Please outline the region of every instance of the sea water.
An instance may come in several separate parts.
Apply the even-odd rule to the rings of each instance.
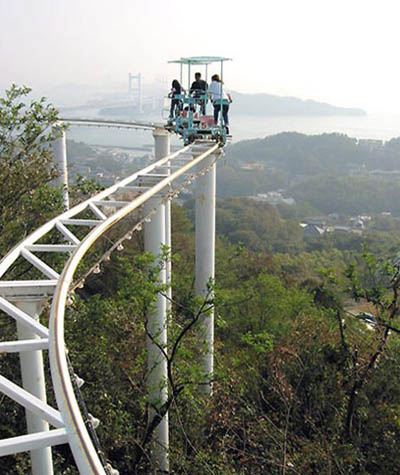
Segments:
[[[400,136],[400,116],[374,114],[363,116],[295,117],[291,116],[273,117],[235,116],[233,112],[231,115],[231,129],[234,142],[247,139],[259,138],[284,132],[297,132],[309,135],[328,133],[338,133],[360,139],[370,139],[386,141]]]
[[[284,132],[297,132],[310,135],[328,133],[339,133],[360,139],[370,139],[386,141],[396,137],[400,137],[400,116],[372,114],[364,116],[350,116],[308,117],[292,116],[270,117],[260,117],[244,115],[235,115],[233,107],[230,113],[230,126],[233,142],[249,139],[260,138]],[[102,145],[132,147],[145,145],[149,146],[153,145],[152,131],[143,131],[111,128],[83,127],[70,126],[67,134],[68,138],[94,145]],[[158,122],[163,122],[161,117],[155,116],[150,118],[140,118],[140,120],[146,120]],[[173,135],[172,145],[179,145],[179,139]],[[97,116],[98,119],[107,120],[104,116]],[[96,114],[91,114],[92,119],[96,117]]]

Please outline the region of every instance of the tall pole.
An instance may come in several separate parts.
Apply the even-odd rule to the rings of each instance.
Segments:
[[[20,363],[23,388],[44,402],[47,400],[46,393],[45,380],[42,350],[22,352],[20,352]],[[31,451],[31,461],[32,475],[53,475],[53,467],[51,447],[44,448]],[[22,299],[15,302],[16,306],[39,322],[39,316],[43,306],[43,300]],[[44,432],[49,430],[49,424],[40,417],[26,410],[27,431],[29,434],[39,432]],[[30,329],[17,321],[17,331],[19,340],[28,340],[40,338]]]
[[[130,73],[128,73],[128,95],[130,101],[132,98],[132,74]]]
[[[167,311],[170,311],[171,307],[172,290],[171,287],[171,274],[172,270],[171,265],[171,202],[169,199],[165,206],[165,244],[168,249],[168,255],[166,263],[166,273],[167,295]],[[155,150],[155,160],[158,160],[167,156],[170,154],[170,134],[164,129],[155,129],[153,133]],[[170,174],[170,169],[166,167],[166,174]]]
[[[203,175],[199,176],[196,181],[195,200],[195,295],[205,299],[209,299],[213,297],[213,293],[209,286],[213,284],[215,273],[215,215],[216,193],[216,179],[215,156],[211,155],[203,162],[202,167],[212,167],[209,171]],[[205,380],[201,390],[206,394],[212,395],[212,384],[214,361],[214,310],[211,309],[200,317],[200,339],[203,346],[203,372]],[[202,153],[202,147],[200,146],[193,149],[194,155],[198,155]]]
[[[159,293],[153,307],[147,316],[146,330],[147,334],[147,377],[149,405],[149,425],[159,415],[168,397],[168,385],[167,362],[163,351],[167,352],[167,323],[166,298]],[[153,215],[151,221],[144,226],[144,243],[145,251],[151,253],[158,258],[160,254],[160,247],[165,244],[165,205],[161,204],[159,200],[152,198],[145,203],[144,213],[147,214],[156,207],[157,211]],[[155,429],[152,446],[152,460],[156,473],[167,473],[169,469],[168,449],[169,451],[168,414],[165,414]],[[165,264],[159,274],[159,280],[163,285],[166,281]]]
[[[147,377],[149,406],[149,424],[159,415],[168,399],[168,384],[167,361],[165,355],[167,348],[167,299],[158,293],[154,306],[147,316],[146,330],[147,334]],[[162,246],[167,245],[167,228],[171,225],[166,223],[168,205],[161,204],[159,198],[152,198],[144,204],[144,214],[146,215],[150,212],[156,210],[149,223],[145,222],[144,231],[144,243],[145,251],[149,252],[158,258]],[[156,473],[169,473],[169,447],[168,414],[165,413],[155,430],[152,443],[152,460]],[[162,129],[156,129],[153,134],[155,141],[155,158],[158,159],[168,155],[170,146],[168,133]],[[159,275],[159,279],[162,284],[167,284],[167,263],[163,263]]]
[[[67,157],[66,138],[66,133],[64,128],[60,127],[60,136],[54,142],[53,146],[55,157],[55,163],[57,167],[60,174],[59,183],[62,187],[62,192],[63,208],[65,211],[69,210],[69,202],[68,179]]]
[[[142,91],[141,80],[141,73],[138,73],[137,77],[138,87],[138,103],[139,113],[142,113],[143,111]]]

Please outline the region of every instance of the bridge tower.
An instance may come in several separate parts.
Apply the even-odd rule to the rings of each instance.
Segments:
[[[139,113],[143,113],[143,106],[142,85],[142,81],[141,72],[136,75],[129,73],[128,76],[128,93],[129,97],[134,103],[138,108]]]

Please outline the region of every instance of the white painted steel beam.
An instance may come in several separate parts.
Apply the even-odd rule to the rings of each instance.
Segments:
[[[160,168],[165,168],[169,170],[172,169],[177,169],[181,168],[182,165],[170,165],[167,164],[165,165],[160,166]]]
[[[5,456],[27,451],[41,449],[52,446],[63,444],[68,442],[68,435],[65,428],[42,432],[31,434],[0,440],[0,456]]]
[[[158,294],[155,307],[147,316],[147,374],[148,396],[150,405],[149,414],[149,422],[156,416],[156,410],[161,408],[168,401],[168,383],[167,360],[164,353],[167,349],[167,318],[168,300],[163,295]],[[144,205],[144,214],[147,215],[153,208],[157,210],[150,222],[144,224],[144,241],[145,251],[151,253],[159,259],[162,246],[171,246],[170,200],[165,204],[160,204],[157,199],[152,198]],[[156,428],[152,443],[152,462],[157,473],[169,473],[169,431],[168,414],[166,414]],[[169,134],[162,130],[156,129],[153,133],[155,144],[155,156],[156,160],[169,155],[170,151],[170,145]],[[159,280],[164,285],[170,285],[170,257],[159,272]],[[158,180],[169,176],[170,170],[165,175],[152,174],[151,176]]]
[[[36,256],[26,249],[22,249],[21,254],[22,258],[23,257],[35,267],[39,270],[50,279],[54,279],[56,280],[61,276],[49,266]]]
[[[56,410],[26,390],[17,385],[6,378],[0,375],[0,391],[2,392],[15,401],[34,414],[53,425],[54,427],[59,428],[64,427],[64,425],[60,412]]]
[[[166,298],[158,293],[154,306],[147,316],[147,322],[146,326],[147,336],[147,380],[149,404],[149,422],[156,416],[157,412],[166,402],[168,398],[168,385],[167,362],[163,350],[167,352],[167,313]],[[153,254],[156,258],[155,266],[157,266],[162,246],[165,245],[165,206],[155,199],[151,199],[145,203],[145,215],[154,208],[158,209],[149,222],[144,224],[144,245],[145,251]],[[152,447],[152,458],[153,464],[156,468],[156,473],[168,473],[169,459],[168,454],[169,446],[168,423],[168,414],[166,414],[154,431]],[[166,281],[165,264],[160,271],[158,277],[161,284],[165,285]]]
[[[169,255],[166,264],[166,274],[167,296],[167,312],[171,311],[171,300],[172,296],[171,285],[171,200],[168,200],[165,206],[165,244],[169,249]],[[157,129],[153,133],[154,140],[155,158],[160,159],[170,155],[170,135],[163,130]],[[158,168],[166,168],[165,175],[160,176],[169,176],[172,169],[178,169],[182,167],[181,165],[172,166],[170,161]]]
[[[90,204],[89,202],[89,207],[93,212],[100,220],[104,220],[108,218],[107,217],[92,201]]]
[[[24,296],[47,296],[52,295],[57,284],[57,280],[28,280],[26,281],[0,281],[0,295],[9,298]]]
[[[97,201],[94,203],[98,206],[111,207],[119,208],[122,208],[126,206],[131,202],[129,201],[125,201],[107,200],[103,200],[101,201]]]
[[[147,173],[149,174],[139,175],[138,174],[138,178],[141,179],[145,178],[149,178],[157,180],[159,180],[164,178],[169,175],[167,174],[153,174]],[[168,156],[169,154],[167,153],[166,155],[162,155],[164,156]],[[158,158],[157,155],[155,158],[157,159]],[[161,157],[159,157],[159,158],[163,158]]]
[[[43,360],[43,352],[39,350],[38,351],[24,352],[20,353],[19,357],[20,361],[22,383],[23,389],[5,378],[2,381],[1,391],[6,394],[25,408],[25,415],[28,434],[32,434],[38,432],[45,432],[49,430],[49,422],[58,428],[64,426],[60,412],[47,405],[46,384]],[[31,455],[32,475],[53,475],[53,461],[50,447],[30,451]],[[24,298],[15,302],[15,306],[28,315],[39,324],[39,316],[43,308],[45,301],[38,299]],[[25,325],[19,320],[17,320],[17,331],[19,340],[40,339],[35,331]]]
[[[60,220],[61,223],[65,225],[82,226],[86,226],[93,227],[98,225],[101,221],[102,220],[88,219],[76,219],[70,218],[68,219],[64,219]]]
[[[49,342],[48,338],[42,338],[38,339],[20,340],[15,341],[1,342],[0,345],[0,354],[14,353],[19,352],[28,352],[40,350],[48,350],[49,346]]]
[[[129,185],[131,186],[124,186],[119,188],[118,191],[144,191],[152,187],[146,186],[142,186],[136,185],[138,186]]]
[[[46,279],[42,280],[0,280],[0,295],[7,294],[9,290],[11,295],[13,289],[17,296],[19,292],[24,293],[34,292],[31,290],[37,288],[39,293],[49,289],[49,292],[53,292],[51,289],[57,285],[57,279]]]
[[[209,299],[213,297],[213,293],[208,290],[209,284],[213,285],[215,274],[215,216],[216,194],[216,180],[215,155],[210,155],[204,162],[204,166],[212,167],[207,173],[198,177],[196,182],[195,199],[195,295],[200,297]],[[204,345],[203,368],[203,372],[205,379],[205,383],[202,387],[202,391],[207,394],[212,394],[212,384],[214,361],[214,312],[213,309],[201,316],[200,323],[200,330],[199,334]],[[194,156],[202,153],[202,147],[194,148]]]
[[[0,296],[0,309],[6,313],[11,316],[18,322],[29,328],[36,334],[40,337],[48,338],[49,334],[49,330],[25,312],[20,309],[16,306],[12,304],[5,299]]]
[[[26,250],[33,252],[56,252],[67,253],[72,252],[76,249],[77,245],[59,244],[33,244],[25,247]]]
[[[62,221],[57,221],[56,224],[56,228],[62,233],[65,238],[71,242],[76,245],[79,245],[80,241],[65,225],[60,222]]]
[[[60,413],[47,404],[46,386],[44,369],[43,354],[39,349],[38,351],[24,352],[20,352],[20,360],[21,374],[23,389],[9,381],[5,379],[1,390],[15,401],[25,407],[27,430],[29,434],[49,431],[49,421],[56,427],[64,427]],[[32,475],[53,475],[53,466],[51,448],[48,447],[31,451],[31,463]],[[43,308],[45,301],[40,299],[23,298],[15,302],[16,307],[25,313],[31,316],[32,319],[39,323],[39,316]],[[19,340],[36,339],[40,339],[35,331],[17,320],[17,332]]]
[[[67,124],[74,126],[82,126],[86,127],[90,126],[112,128],[124,128],[138,130],[152,130],[159,127],[164,127],[164,124],[158,124],[151,122],[144,122],[137,121],[133,122],[121,121],[99,120],[95,119],[84,119],[64,118],[60,120]]]

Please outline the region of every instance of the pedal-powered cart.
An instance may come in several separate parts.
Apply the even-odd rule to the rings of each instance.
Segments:
[[[204,79],[208,84],[208,66],[213,63],[219,63],[221,83],[223,89],[223,65],[225,61],[230,61],[230,58],[211,56],[196,56],[183,58],[177,60],[169,61],[169,63],[173,63],[180,64],[180,84],[182,88],[182,93],[173,95],[173,99],[179,101],[179,107],[175,107],[175,116],[169,119],[166,128],[179,134],[183,139],[185,145],[192,142],[197,139],[215,140],[225,144],[227,139],[226,129],[223,123],[222,112],[220,115],[218,124],[214,125],[213,115],[207,115],[203,114],[210,97],[207,91],[197,89],[191,92],[191,85],[193,81],[192,73],[199,71],[199,66],[205,69]],[[221,111],[226,100],[222,99],[221,93]],[[187,76],[187,86],[184,85],[184,76]]]

